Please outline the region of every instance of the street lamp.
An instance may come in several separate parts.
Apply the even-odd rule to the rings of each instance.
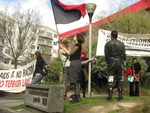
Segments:
[[[88,3],[87,2],[86,7],[88,13],[89,19],[89,60],[91,57],[91,44],[92,30],[92,17],[96,8],[96,4],[92,3]],[[88,96],[91,97],[91,62],[89,62],[88,76]]]

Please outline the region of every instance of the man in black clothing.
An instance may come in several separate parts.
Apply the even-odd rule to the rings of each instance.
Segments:
[[[109,94],[108,99],[110,101],[112,101],[112,95],[114,83],[115,80],[117,84],[118,92],[118,99],[119,101],[123,99],[122,95],[123,85],[123,77],[122,73],[123,69],[123,65],[126,66],[126,59],[125,48],[124,43],[121,42],[117,40],[118,34],[118,32],[116,31],[111,31],[111,40],[105,44],[105,51],[104,49],[105,55],[105,60],[107,64],[108,72],[108,90]],[[116,80],[115,79],[116,77]]]

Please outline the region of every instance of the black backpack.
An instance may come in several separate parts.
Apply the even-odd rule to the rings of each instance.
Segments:
[[[48,64],[44,61],[42,73],[43,76],[47,76],[48,74],[49,72],[50,74],[50,68]]]

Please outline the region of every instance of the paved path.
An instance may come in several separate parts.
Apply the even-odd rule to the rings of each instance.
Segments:
[[[22,95],[23,96],[18,96],[16,97],[12,96],[0,97],[0,109],[9,108],[10,107],[19,105],[24,103],[24,96]]]
[[[24,104],[24,95],[20,95],[14,96],[15,95],[12,95],[8,96],[0,97],[0,113],[32,113],[27,110],[22,109],[24,110],[21,110],[15,111],[8,109],[11,107],[17,106],[21,104]]]

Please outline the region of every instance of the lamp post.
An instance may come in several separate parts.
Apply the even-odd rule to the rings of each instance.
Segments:
[[[96,4],[92,3],[88,3],[87,2],[86,7],[88,13],[89,19],[89,58],[91,58],[91,45],[92,31],[92,17],[96,8]],[[88,76],[88,96],[91,97],[91,62],[89,62]]]

